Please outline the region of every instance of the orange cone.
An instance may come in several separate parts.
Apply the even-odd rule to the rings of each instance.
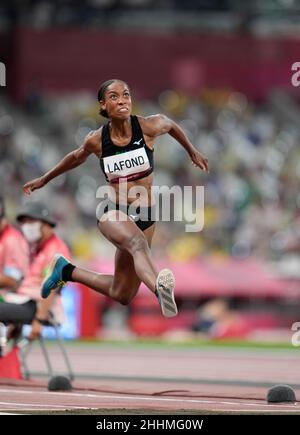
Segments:
[[[19,353],[19,349],[16,345],[11,351],[2,357],[0,359],[0,378],[21,379],[23,379],[21,371]]]

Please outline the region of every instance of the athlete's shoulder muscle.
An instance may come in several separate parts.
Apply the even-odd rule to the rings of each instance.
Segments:
[[[162,114],[155,114],[157,115],[153,115],[146,117],[138,116],[138,119],[144,134],[145,134],[150,137],[156,137],[158,136],[169,132],[172,126],[172,121],[166,116]]]
[[[98,157],[102,156],[101,155],[101,144],[102,130],[102,126],[100,129],[92,131],[86,136],[81,146],[75,150],[73,152],[75,157],[78,161],[83,162],[90,156],[88,155],[94,154]]]
[[[99,156],[100,158],[102,149],[101,145],[102,133],[102,127],[99,128],[99,129],[91,131],[85,138],[83,145],[84,150],[90,154],[95,154],[98,158]]]

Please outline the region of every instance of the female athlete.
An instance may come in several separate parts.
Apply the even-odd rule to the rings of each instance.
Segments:
[[[81,146],[68,154],[52,169],[42,176],[26,183],[23,188],[24,192],[29,195],[34,191],[41,188],[54,178],[84,163],[90,154],[94,154],[100,161],[101,168],[114,194],[110,202],[97,216],[99,229],[104,236],[116,246],[114,275],[99,274],[73,265],[57,253],[51,264],[49,275],[44,281],[42,288],[42,296],[46,299],[52,290],[60,288],[69,280],[81,283],[104,295],[108,296],[124,305],[129,304],[136,294],[142,281],[155,294],[158,299],[163,315],[167,317],[177,316],[177,309],[174,297],[175,277],[169,269],[163,269],[158,273],[149,253],[155,226],[151,213],[153,202],[151,192],[153,177],[153,153],[155,139],[159,136],[168,133],[184,147],[194,165],[208,172],[208,161],[191,143],[183,131],[174,121],[163,115],[159,114],[146,117],[131,115],[132,104],[129,86],[122,80],[114,79],[103,82],[98,93],[101,115],[109,119],[108,123],[96,130],[89,133]],[[137,197],[139,202],[138,213],[130,213],[130,207]],[[139,194],[134,199],[128,192],[133,189],[146,194]]]

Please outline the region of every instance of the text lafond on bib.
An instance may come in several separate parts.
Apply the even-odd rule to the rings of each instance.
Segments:
[[[126,177],[130,175],[145,171],[150,167],[149,161],[144,147],[133,150],[119,154],[103,158],[104,169],[108,179],[112,179],[116,177]]]

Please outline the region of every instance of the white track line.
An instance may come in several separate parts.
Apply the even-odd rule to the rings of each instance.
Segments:
[[[235,402],[229,401],[189,399],[178,398],[168,398],[154,397],[137,396],[125,396],[93,394],[60,392],[54,392],[42,391],[36,392],[24,390],[10,390],[0,389],[0,393],[3,392],[20,394],[21,393],[29,394],[34,394],[51,395],[52,397],[55,395],[59,396],[76,397],[86,397],[100,399],[111,399],[127,401],[135,401],[166,402],[174,402],[182,404],[195,403],[201,404],[224,405],[259,407],[259,406],[267,408],[271,406],[278,408],[284,408],[292,410],[297,408],[298,403],[292,404],[281,404],[251,403],[239,401]],[[53,406],[49,404],[48,407]]]
[[[25,414],[18,414],[11,412],[0,412],[0,415],[27,415]]]
[[[54,404],[49,405],[45,405],[28,403],[24,403],[6,402],[2,402],[1,400],[0,405],[8,405],[18,407],[31,406],[29,407],[45,408],[47,409],[52,408],[69,409],[69,406],[67,405],[52,405]],[[85,406],[73,406],[72,404],[72,408],[77,409],[87,409],[87,407]]]

